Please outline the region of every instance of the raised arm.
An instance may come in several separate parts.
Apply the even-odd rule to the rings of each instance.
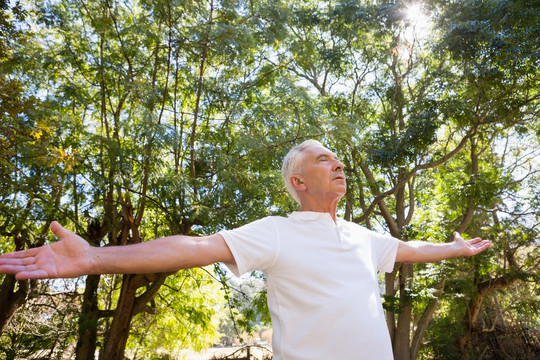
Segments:
[[[396,257],[396,262],[413,263],[422,263],[437,262],[446,259],[465,256],[473,256],[485,250],[491,246],[490,240],[484,240],[477,238],[471,240],[465,241],[458,232],[454,232],[454,241],[451,243],[434,243],[419,241],[400,242]]]
[[[234,263],[234,258],[222,236],[218,234],[202,237],[194,237],[178,235],[167,237],[132,245],[104,247],[92,247],[81,237],[66,229],[56,222],[52,222],[51,229],[61,240],[55,243],[41,247],[0,255],[0,273],[8,273],[15,274],[17,279],[44,278],[69,278],[92,274],[125,273],[148,273],[176,271],[182,269],[203,266],[216,262]]]

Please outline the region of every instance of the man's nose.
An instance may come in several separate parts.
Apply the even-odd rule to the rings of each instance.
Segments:
[[[336,161],[334,167],[334,171],[339,171],[337,170],[343,171],[344,167],[344,165],[341,161],[337,160]]]

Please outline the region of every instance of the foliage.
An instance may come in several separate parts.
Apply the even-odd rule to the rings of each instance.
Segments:
[[[80,294],[72,290],[74,286],[67,281],[65,285],[58,281],[45,283],[40,287],[40,291],[21,308],[10,322],[10,326],[0,341],[0,350],[4,355],[6,359],[23,358],[38,358],[61,359],[73,352],[72,345],[76,337],[77,319],[80,303]]]
[[[315,137],[339,154],[346,165],[349,191],[338,212],[347,219],[407,240],[446,241],[453,230],[495,240],[492,250],[476,258],[445,261],[440,264],[405,266],[386,276],[385,305],[394,348],[402,357],[449,358],[483,352],[482,331],[504,322],[511,329],[538,326],[538,285],[539,147],[539,81],[538,3],[533,1],[433,1],[420,5],[427,24],[412,16],[406,2],[312,1],[138,1],[132,2],[63,0],[25,4],[1,2],[0,29],[0,250],[22,249],[55,239],[46,236],[48,222],[58,219],[97,246],[134,243],[173,234],[203,235],[238,226],[267,215],[284,215],[297,208],[280,182],[281,159],[292,145]],[[4,349],[21,339],[11,356],[30,357],[45,349],[55,356],[86,339],[90,357],[123,342],[132,356],[189,346],[200,349],[218,338],[220,311],[225,311],[236,336],[270,322],[264,292],[252,292],[248,286],[228,279],[219,267],[149,277],[109,276],[86,280],[86,286],[63,306],[37,290],[29,286],[18,313],[0,339]],[[25,323],[37,300],[51,308],[48,318],[34,328]],[[113,310],[131,301],[138,302],[123,325]],[[85,331],[84,316],[90,316],[95,343]],[[131,329],[129,338],[114,338],[115,329]],[[83,310],[78,323],[73,309]],[[63,335],[54,340],[54,328]]]
[[[178,274],[168,277],[163,290],[159,294],[156,300],[149,304],[146,311],[140,314],[134,319],[128,347],[133,354],[134,359],[150,358],[152,355],[147,352],[148,348],[172,356],[182,349],[189,348],[200,350],[208,347],[217,342],[216,334],[215,313],[214,309],[220,304],[223,296],[218,290],[218,285],[203,269],[182,270],[182,274]]]

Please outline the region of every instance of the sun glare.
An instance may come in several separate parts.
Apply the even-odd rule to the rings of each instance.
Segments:
[[[406,37],[409,41],[425,39],[430,34],[431,28],[431,22],[429,18],[425,13],[423,7],[421,3],[416,2],[410,4],[406,6],[406,12],[405,17],[408,24],[406,31]]]

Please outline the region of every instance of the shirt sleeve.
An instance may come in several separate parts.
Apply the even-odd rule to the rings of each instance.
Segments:
[[[370,231],[371,235],[371,242],[373,261],[376,268],[378,272],[382,271],[387,272],[392,272],[394,267],[396,257],[399,244],[399,240],[389,235],[384,234],[380,234],[374,231]]]
[[[219,233],[225,240],[234,257],[236,264],[225,264],[236,276],[240,276],[251,271],[260,270],[264,271],[272,266],[276,259],[279,246],[279,238],[276,224],[272,217],[266,217],[233,230],[224,230]]]

